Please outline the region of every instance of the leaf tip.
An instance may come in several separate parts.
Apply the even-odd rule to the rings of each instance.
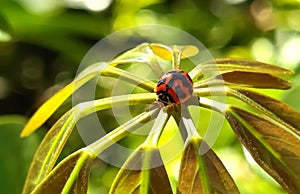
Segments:
[[[20,134],[20,137],[23,138],[29,136],[34,130],[32,127],[28,126],[28,123],[23,129]]]
[[[292,75],[296,73],[292,70],[288,69],[285,69],[287,70],[283,73],[287,75]]]
[[[20,137],[23,138],[28,136],[32,133],[42,125],[41,123],[36,121],[35,117],[33,116],[27,123],[23,129],[20,134]]]

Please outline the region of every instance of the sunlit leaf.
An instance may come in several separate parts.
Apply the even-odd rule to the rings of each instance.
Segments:
[[[300,178],[300,141],[299,136],[289,132],[283,127],[244,110],[234,107],[229,107],[227,110],[226,117],[241,142],[248,150],[257,163],[277,181],[284,189],[290,193],[300,193],[300,186],[299,182]]]
[[[30,166],[27,176],[25,184],[24,183],[23,193],[30,193],[48,174],[52,169],[55,164],[58,157],[69,136],[70,135],[75,124],[74,115],[74,111],[69,111],[62,117],[59,120],[50,130],[44,138],[36,152]]]
[[[300,137],[299,124],[298,126],[300,115],[300,113],[299,113],[291,107],[284,103],[272,98],[255,92],[247,89],[228,89],[230,88],[226,89],[228,95],[233,96],[241,100],[251,106],[255,109],[266,115],[275,121],[286,127],[286,131],[287,130],[296,134]]]
[[[110,191],[110,193],[139,193],[144,194],[150,193],[165,194],[172,193],[172,189],[158,147],[157,147],[160,135],[162,132],[169,118],[169,114],[162,110],[161,109],[152,127],[151,131],[148,136],[144,143],[136,149],[134,153],[130,156],[122,167],[114,181]]]
[[[31,134],[35,130],[43,124],[58,108],[67,98],[79,88],[87,82],[93,78],[101,74],[101,75],[105,76],[116,77],[122,80],[124,80],[137,85],[140,87],[145,89],[151,92],[153,92],[155,85],[153,82],[136,76],[130,73],[120,69],[108,66],[106,63],[98,63],[89,67],[81,73],[79,74],[78,78],[65,87],[44,103],[30,119],[24,128],[21,134],[21,137],[27,136]]]
[[[154,54],[151,48],[149,43],[143,43],[127,51],[116,57],[108,63],[112,66],[115,66],[119,64],[130,63],[139,63],[137,62],[143,63],[150,62],[151,60],[154,56]]]
[[[223,95],[232,96],[246,103],[263,114],[278,122],[284,126],[289,130],[300,136],[300,113],[288,105],[280,101],[262,94],[252,91],[248,89],[241,89],[238,86],[237,89],[230,88],[226,86],[224,87],[197,88],[194,91],[195,94],[203,97],[203,96],[216,95]],[[214,105],[209,107],[214,109]]]
[[[92,164],[93,159],[96,158],[94,154],[90,153],[88,149],[81,149],[66,158],[57,165],[50,173],[34,190],[31,194],[47,194],[60,193],[65,194],[70,193],[85,194],[87,193],[87,189],[90,169]]]
[[[300,131],[300,113],[295,110],[295,109],[281,101],[275,99],[259,93],[252,91],[247,90],[237,89],[238,92],[250,98],[261,105],[268,110],[279,117],[280,118],[285,122],[292,126]]]
[[[153,92],[156,85],[157,84],[151,81],[152,80],[145,79],[142,77],[140,77],[127,71],[122,70],[118,68],[114,68],[114,67],[109,66],[102,70],[101,75],[102,76],[107,76],[116,78],[122,80],[140,87],[150,92]]]
[[[172,52],[172,48],[169,48],[171,47],[165,45],[152,43],[151,45],[150,45],[152,49],[155,54],[163,59],[167,60],[171,60],[173,56]]]
[[[54,95],[53,97],[41,106],[38,110],[31,118],[22,131],[20,136],[23,137],[30,135],[30,134],[44,123],[55,111],[74,91],[74,83],[71,83],[71,84],[67,86]]]
[[[155,74],[159,79],[164,73],[162,68],[158,62],[157,63],[155,55],[149,43],[144,43],[140,45],[123,53],[115,58],[111,61],[108,63],[112,66],[116,66],[120,64],[135,63],[146,64]]]
[[[188,58],[196,55],[196,53],[197,55],[199,51],[197,47],[192,45],[187,45],[189,46],[184,46],[182,50],[182,58]]]
[[[76,123],[80,118],[84,117],[93,112],[109,108],[113,105],[118,106],[124,105],[124,102],[128,102],[130,105],[144,103],[151,103],[156,99],[156,95],[146,94],[131,94],[133,95],[128,95],[116,97],[111,97],[79,104],[74,107],[69,111],[62,116],[52,127],[44,138],[36,152],[27,176],[26,182],[23,190],[27,193],[31,191],[38,184],[45,178],[52,169],[55,164],[58,157],[73,129]]]
[[[164,45],[153,43],[152,42],[151,47],[152,49],[155,54],[163,59],[168,60],[170,60],[172,63],[172,70],[181,69],[180,64],[181,59],[196,55],[199,52],[197,47],[190,45],[186,46],[174,45],[170,47]]]
[[[116,177],[110,190],[110,194],[129,193],[127,194],[138,193],[146,193],[167,194],[171,194],[172,191],[168,176],[165,169],[159,150],[155,148],[153,149],[145,149],[141,146],[126,162]],[[153,166],[152,168],[144,168],[146,162],[150,167]]]
[[[289,75],[293,74],[293,71],[273,65],[268,64],[256,61],[253,61],[244,59],[224,58],[219,58],[212,61],[206,62],[203,65],[204,70],[208,70],[213,71],[211,70],[222,71],[242,71],[251,72],[264,73],[280,75]]]
[[[206,72],[228,72],[235,71],[244,72],[261,73],[275,75],[290,75],[294,73],[293,71],[276,66],[256,61],[252,61],[243,59],[227,58],[219,58],[214,60],[206,62],[195,67],[189,74],[192,79],[196,78],[200,76],[200,77]]]
[[[194,83],[194,87],[196,88],[203,87],[209,87],[217,85],[229,85],[241,87],[265,88],[286,89],[287,89],[291,87],[291,86],[290,82],[277,76],[272,75],[264,73],[243,72],[237,71],[231,71],[233,72],[229,72],[218,75],[210,79],[206,79],[206,80]]]
[[[200,139],[191,139],[187,144],[185,148],[181,162],[181,164],[177,190],[178,192],[183,194],[188,193],[192,194],[211,193],[239,193],[239,192],[234,182],[224,166],[215,153],[211,149],[207,149],[208,151],[202,155],[200,155],[200,144],[203,149],[203,146],[207,148],[208,145]]]
[[[88,148],[92,151],[97,155],[98,155],[107,148],[116,142],[117,142],[131,132],[138,128],[139,128],[141,123],[145,123],[153,119],[157,116],[158,108],[152,110],[144,112],[129,120],[112,131],[100,139],[93,143],[88,146]]]
[[[173,57],[173,52],[177,52],[181,55],[180,56],[181,59],[190,57],[195,55],[199,52],[198,48],[192,45],[182,46],[177,45],[170,47],[169,47],[165,45],[154,43],[150,44],[150,45],[154,53],[158,56],[166,60],[172,60],[174,56]]]
[[[26,125],[21,133],[21,137],[24,137],[29,135],[35,130],[43,124],[58,108],[71,94],[87,82],[99,74],[99,70],[105,68],[103,67],[107,64],[104,63],[100,63],[102,64],[96,64],[83,71],[79,76],[79,78],[69,84],[62,89],[53,96],[40,107],[30,119]]]

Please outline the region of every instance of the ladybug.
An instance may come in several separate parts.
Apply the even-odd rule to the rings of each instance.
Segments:
[[[188,100],[191,96],[193,92],[193,83],[188,73],[181,70],[174,70],[168,72],[162,76],[160,80],[158,82],[155,90],[158,97],[158,101],[162,103],[166,106],[172,104],[180,104]]]

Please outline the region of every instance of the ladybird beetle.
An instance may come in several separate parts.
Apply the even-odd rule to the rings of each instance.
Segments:
[[[158,101],[163,103],[166,106],[172,104],[180,104],[188,100],[191,96],[193,92],[193,83],[188,73],[181,70],[176,70],[165,73],[158,82],[156,88],[156,93],[158,97]]]

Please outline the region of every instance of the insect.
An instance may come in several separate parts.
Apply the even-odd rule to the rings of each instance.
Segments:
[[[193,83],[190,77],[187,72],[180,70],[174,70],[168,72],[162,76],[160,80],[158,82],[156,88],[156,93],[158,97],[158,101],[163,103],[166,106],[172,104],[179,104],[183,103],[188,100],[191,96],[193,92]]]

